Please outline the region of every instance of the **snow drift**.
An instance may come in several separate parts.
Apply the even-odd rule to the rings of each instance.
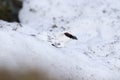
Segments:
[[[119,80],[120,76],[120,29],[119,25],[120,9],[120,0],[111,1],[113,0],[103,0],[105,1],[97,0],[96,1],[88,0],[51,0],[24,0],[23,8],[20,12],[19,19],[20,17],[21,24],[15,23],[8,23],[4,21],[0,21],[0,52],[1,50],[0,61],[1,65],[7,66],[11,69],[17,68],[21,69],[21,66],[26,66],[27,68],[32,67],[40,69],[47,71],[50,77],[55,77],[60,80]],[[69,32],[71,34],[76,36],[79,40],[74,40],[69,38],[64,35],[65,32]],[[55,46],[51,45],[54,44]]]

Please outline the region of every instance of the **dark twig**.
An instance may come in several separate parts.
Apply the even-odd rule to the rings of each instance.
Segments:
[[[75,36],[67,32],[63,33],[66,34],[64,35],[72,39],[78,40],[79,39]]]

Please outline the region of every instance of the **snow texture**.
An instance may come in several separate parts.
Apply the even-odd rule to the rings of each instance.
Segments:
[[[0,64],[7,66],[12,69],[18,68],[23,65],[27,67],[32,67],[43,68],[48,71],[51,76],[56,76],[60,80],[120,80],[120,21],[120,0],[83,0],[23,0],[23,7],[20,12],[19,17],[21,22],[20,24],[16,23],[10,23],[0,20],[0,52],[1,50],[0,59]],[[77,40],[71,39],[63,34],[67,32],[79,38]]]

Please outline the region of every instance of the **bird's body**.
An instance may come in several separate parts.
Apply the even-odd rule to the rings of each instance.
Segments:
[[[60,47],[64,47],[67,43],[73,39],[73,40],[77,40],[77,37],[67,32],[64,32],[64,33],[57,35],[52,45],[58,48]]]

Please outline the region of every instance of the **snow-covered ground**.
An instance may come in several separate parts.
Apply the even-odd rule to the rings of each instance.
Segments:
[[[20,12],[19,16],[21,23],[9,23],[1,20],[0,23],[0,66],[6,66],[11,69],[21,68],[21,66],[30,67],[34,67],[40,69],[40,68],[46,70],[51,77],[56,77],[60,80],[120,80],[120,21],[120,0],[83,0],[23,0],[23,7]],[[67,32],[77,37],[78,40],[74,40],[64,35]]]

